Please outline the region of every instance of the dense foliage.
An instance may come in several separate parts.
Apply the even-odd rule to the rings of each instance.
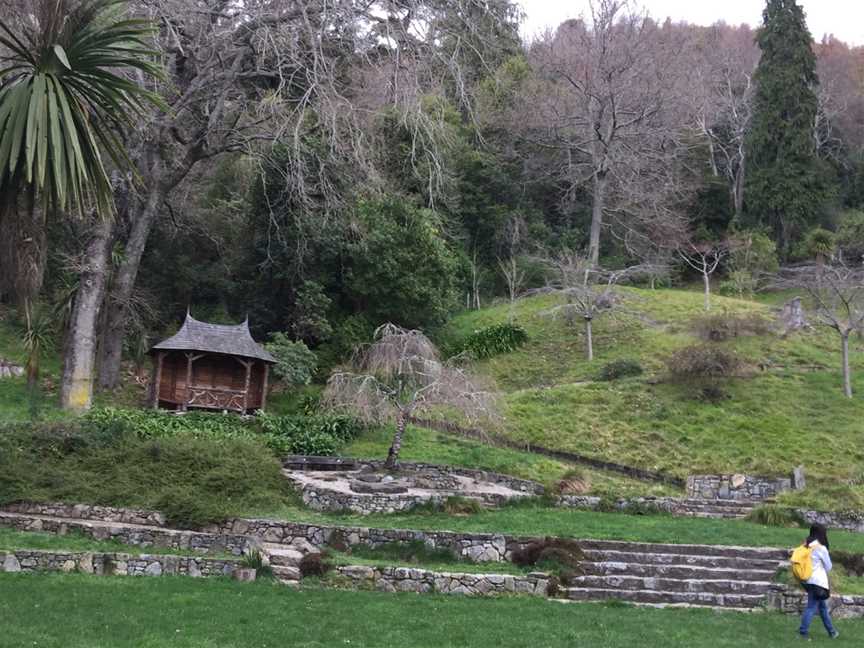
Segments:
[[[482,359],[505,353],[511,352],[524,345],[528,340],[528,335],[524,328],[518,325],[507,323],[503,323],[476,330],[464,339],[461,344],[461,350],[468,352],[477,358]]]
[[[326,414],[277,416],[264,413],[253,419],[244,419],[232,414],[223,415],[198,412],[190,412],[180,416],[161,411],[111,408],[92,409],[83,419],[85,428],[92,434],[107,439],[132,435],[140,439],[187,438],[219,442],[229,440],[247,440],[262,443],[278,456],[293,454],[333,455],[347,442],[359,435],[363,428],[358,422],[347,416]]]
[[[264,346],[276,359],[276,363],[273,367],[273,372],[286,383],[296,385],[304,385],[310,382],[317,367],[317,356],[306,345],[303,341],[291,339],[283,333],[273,333],[270,341]]]
[[[171,524],[183,527],[195,527],[255,508],[272,508],[291,500],[291,495],[280,472],[281,466],[270,450],[257,439],[236,436],[140,435],[117,426],[63,424],[51,426],[20,426],[4,428],[0,434],[0,503],[20,500],[85,502],[106,505],[136,507],[163,511]]]

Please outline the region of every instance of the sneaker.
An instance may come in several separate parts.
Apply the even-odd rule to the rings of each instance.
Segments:
[[[807,641],[811,641],[811,637],[808,635],[798,634],[800,635],[798,635],[801,640]]]
[[[835,639],[839,638],[840,634],[838,630],[837,632],[836,629],[833,634],[829,635],[831,639]]]

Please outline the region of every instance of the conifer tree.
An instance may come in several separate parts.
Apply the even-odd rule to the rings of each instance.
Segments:
[[[818,108],[816,58],[812,48],[812,38],[806,24],[804,11],[794,0],[767,0],[762,25],[756,39],[762,53],[755,75],[757,85],[752,125],[747,144],[748,170],[746,197],[746,217],[751,225],[771,227],[782,254],[788,253],[790,242],[803,231],[815,225],[829,196],[826,168],[817,155],[813,131]]]

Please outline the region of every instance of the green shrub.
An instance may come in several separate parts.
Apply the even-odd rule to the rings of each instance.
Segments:
[[[612,381],[628,377],[640,375],[644,372],[640,363],[634,359],[619,359],[606,364],[601,369],[599,375],[599,380],[606,381]]]
[[[246,420],[234,414],[224,414],[209,412],[188,412],[181,416],[162,410],[127,409],[108,407],[91,409],[82,419],[87,428],[108,436],[131,433],[140,438],[163,438],[181,435],[197,438],[251,438],[255,433],[254,427]]]
[[[129,434],[107,438],[98,429],[52,426],[19,426],[4,429],[0,437],[0,503],[18,500],[43,501],[64,501],[163,510],[173,525],[195,527],[236,515],[248,514],[251,509],[276,508],[292,500],[289,486],[281,474],[281,464],[258,438],[200,438],[181,436],[148,439]]]
[[[742,364],[739,357],[733,352],[711,345],[702,344],[689,346],[680,349],[667,359],[667,368],[672,378],[677,381],[686,382],[703,379],[714,380],[733,376]]]
[[[771,323],[761,315],[753,314],[737,315],[724,312],[696,317],[692,322],[692,327],[695,333],[702,339],[706,341],[719,342],[739,337],[751,335],[756,336],[765,335],[771,332]]]
[[[291,340],[286,334],[278,332],[271,334],[271,341],[263,346],[275,357],[277,362],[273,367],[273,373],[288,384],[301,385],[309,384],[318,365],[317,355],[308,348],[304,342]]]
[[[781,506],[770,504],[766,504],[758,507],[749,512],[746,518],[747,521],[766,526],[795,528],[807,525],[801,515],[793,509]]]
[[[505,323],[491,326],[475,331],[463,340],[460,350],[471,353],[476,358],[483,359],[514,351],[525,344],[529,339],[526,331],[519,325]]]
[[[258,418],[268,445],[280,454],[297,454],[327,456],[335,454],[339,448],[358,436],[364,428],[359,421],[351,417],[343,415],[321,414],[313,416],[275,416],[260,412]]]
[[[558,574],[564,574],[567,581],[582,572],[581,564],[585,557],[581,548],[576,541],[558,538],[548,537],[528,544],[524,547],[513,552],[511,556],[512,562],[522,567],[534,566],[542,570]]]

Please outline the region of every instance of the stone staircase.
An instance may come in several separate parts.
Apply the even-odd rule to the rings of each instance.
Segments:
[[[646,605],[673,605],[751,610],[763,605],[776,573],[788,558],[786,550],[702,545],[680,545],[586,540],[579,542],[587,558],[582,565],[583,575],[574,578],[561,592],[562,596],[573,601],[617,600]]]
[[[300,563],[304,556],[304,552],[295,547],[272,543],[263,543],[261,549],[262,556],[270,566],[276,580],[285,585],[294,586],[299,585],[301,577]]]
[[[746,517],[752,510],[761,505],[771,503],[771,501],[765,500],[704,499],[694,498],[687,498],[682,501],[680,515],[707,518],[736,519]]]

